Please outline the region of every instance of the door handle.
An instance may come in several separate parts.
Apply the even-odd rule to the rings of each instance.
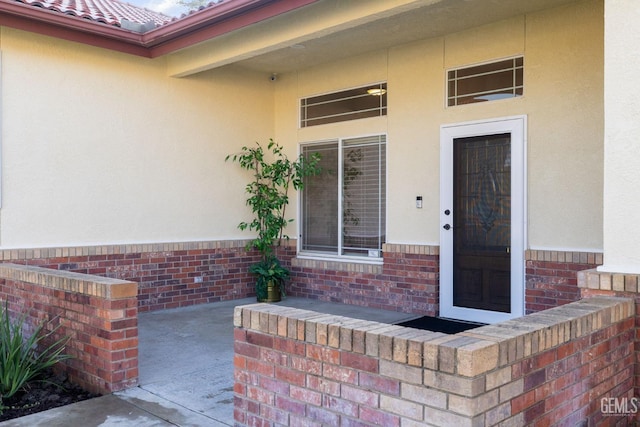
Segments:
[[[442,227],[446,230],[450,230],[451,228],[450,224],[446,224]]]

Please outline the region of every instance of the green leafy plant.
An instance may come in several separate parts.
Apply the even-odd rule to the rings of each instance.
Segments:
[[[320,157],[317,153],[307,158],[301,155],[294,160],[289,159],[283,152],[283,147],[270,139],[266,148],[258,143],[251,147],[244,146],[238,154],[228,155],[225,160],[239,163],[240,167],[252,173],[252,180],[244,187],[248,196],[246,203],[251,209],[254,217],[251,222],[239,222],[238,229],[255,231],[257,235],[247,246],[247,250],[256,249],[261,255],[261,261],[249,270],[258,277],[257,288],[258,300],[266,292],[261,289],[267,283],[282,285],[284,281],[289,275],[289,271],[279,263],[275,254],[275,247],[281,244],[282,239],[290,239],[284,232],[285,227],[294,220],[286,218],[286,210],[289,200],[288,193],[290,188],[297,190],[304,188],[304,177],[320,173],[318,165]],[[279,286],[282,292],[284,286]]]
[[[30,335],[24,335],[23,326],[26,320],[26,314],[22,314],[15,322],[11,320],[6,301],[0,316],[0,403],[5,399],[10,397],[26,387],[33,381],[38,381],[39,376],[46,370],[61,361],[71,357],[63,353],[69,337],[64,337],[49,343],[58,329],[59,325],[46,333],[45,328],[46,322],[41,321]]]
[[[249,267],[249,272],[256,275],[256,289],[257,299],[260,301],[265,301],[269,299],[268,290],[271,282],[278,285],[280,293],[284,294],[284,288],[282,285],[285,280],[289,278],[290,273],[288,269],[282,266],[278,259],[275,257],[271,257],[270,259],[262,260],[257,263]]]

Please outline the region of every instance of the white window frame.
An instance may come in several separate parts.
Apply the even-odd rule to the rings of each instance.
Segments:
[[[374,264],[382,264],[382,247],[378,252],[377,256],[369,256],[345,255],[341,254],[343,247],[342,237],[338,239],[337,253],[330,253],[322,251],[302,250],[303,208],[303,199],[302,195],[303,189],[298,193],[297,248],[297,257],[303,259],[352,262]],[[309,142],[304,142],[299,144],[299,154],[302,154],[303,147],[309,147],[315,145],[334,143],[338,144],[338,213],[338,236],[342,236],[343,224],[343,194],[342,190],[343,174],[343,141],[361,138],[372,137],[385,137],[385,174],[384,176],[385,184],[388,184],[388,135],[385,133],[372,133],[368,134],[327,139]],[[384,225],[385,237],[388,226],[388,216],[386,215],[388,211],[388,186],[386,186],[384,209],[385,209],[385,221]]]

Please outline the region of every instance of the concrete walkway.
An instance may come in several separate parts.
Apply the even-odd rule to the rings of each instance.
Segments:
[[[214,427],[233,426],[233,310],[235,306],[255,303],[255,298],[245,299],[139,314],[139,386],[131,389],[67,406],[0,423],[1,427],[90,427],[133,426],[137,427],[180,426]],[[289,297],[277,304],[320,312],[388,323],[397,323],[417,317],[412,315],[375,309]]]

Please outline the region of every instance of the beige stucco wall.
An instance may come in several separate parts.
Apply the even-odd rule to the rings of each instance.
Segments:
[[[528,116],[527,155],[528,248],[596,250],[602,249],[603,128],[603,1],[588,0],[553,9],[519,16],[474,29],[365,54],[294,73],[280,74],[273,84],[263,74],[228,66],[182,78],[172,78],[169,58],[149,60],[5,28],[0,28],[0,51],[2,55],[2,205],[0,212],[0,248],[245,238],[249,235],[236,229],[236,223],[249,217],[242,195],[247,176],[223,159],[242,145],[274,136],[294,157],[301,142],[378,133],[388,133],[388,215],[387,235],[389,243],[439,244],[440,125],[516,115]],[[452,108],[444,108],[445,69],[519,54],[525,55],[525,97]],[[301,129],[298,128],[298,98],[381,81],[388,81],[389,116]],[[424,209],[415,209],[415,196],[424,196]],[[295,236],[295,225],[288,232]]]
[[[290,146],[310,141],[383,132],[388,134],[388,211],[387,238],[390,243],[439,244],[440,125],[518,115],[527,115],[527,159],[528,247],[538,249],[602,250],[603,98],[603,31],[602,2],[589,0],[549,10],[516,17],[463,32],[395,47],[279,77],[276,87],[276,136]],[[506,57],[525,55],[525,97],[450,108],[445,108],[445,69]],[[388,81],[388,117],[297,129],[298,98],[368,84],[379,81]],[[415,199],[420,194],[424,199],[424,209],[415,209]]]
[[[640,274],[640,229],[639,225],[640,200],[638,196],[640,169],[640,159],[638,145],[638,136],[640,132],[640,89],[635,82],[634,71],[640,69],[640,58],[637,47],[640,43],[640,30],[637,23],[640,18],[640,3],[634,0],[606,1],[605,4],[605,114],[604,231],[604,271]]]
[[[144,59],[10,29],[2,28],[0,32],[2,63],[2,206],[0,212],[0,246],[4,248],[58,246],[81,244],[133,243],[246,238],[236,227],[240,217],[237,204],[231,204],[242,193],[245,179],[235,165],[223,162],[225,155],[237,151],[242,145],[269,138],[273,132],[273,85],[263,76],[236,69],[217,70],[182,79],[168,77],[165,61]]]

